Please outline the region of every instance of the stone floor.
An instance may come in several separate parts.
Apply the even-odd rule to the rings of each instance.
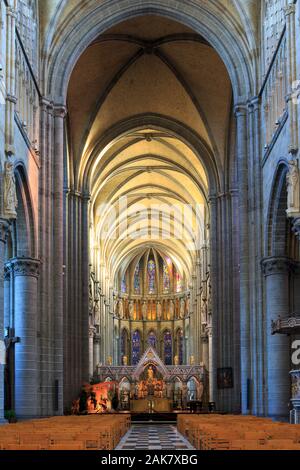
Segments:
[[[133,425],[120,442],[116,449],[117,450],[133,450],[137,449],[146,450],[192,450],[193,448],[190,444],[177,430],[176,426],[170,425],[146,425]]]

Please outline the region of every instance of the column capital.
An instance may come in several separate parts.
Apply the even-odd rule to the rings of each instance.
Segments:
[[[201,342],[204,344],[208,344],[209,340],[208,335],[209,334],[205,333],[201,335]]]
[[[208,198],[208,202],[210,205],[215,204],[216,204],[217,198],[217,194],[215,193],[211,194],[209,194]]]
[[[247,113],[247,104],[245,103],[237,103],[234,107],[234,113],[236,117],[237,118],[242,116],[245,117]]]
[[[10,16],[14,18],[15,20],[17,17],[17,13],[16,9],[12,6],[8,6],[6,12],[7,16]]]
[[[40,261],[36,259],[32,258],[14,258],[7,263],[7,266],[10,265],[12,270],[13,270],[14,276],[27,276],[34,277],[38,278],[39,274],[39,271]]]
[[[4,269],[4,280],[9,281],[10,279],[11,274],[12,270],[10,263],[6,263],[8,264],[5,264]]]
[[[40,99],[40,105],[45,109],[50,110],[52,111],[54,107],[53,102],[51,100],[44,96],[43,95]]]
[[[256,97],[251,98],[248,103],[248,110],[249,112],[253,112],[258,110],[261,103],[261,100],[259,96],[254,96]]]
[[[95,332],[96,332],[96,328],[94,326],[90,326],[89,329],[89,338],[94,338]]]
[[[94,343],[99,344],[101,340],[101,338],[99,334],[95,333],[94,336]]]
[[[294,232],[297,239],[300,239],[300,217],[294,217],[292,221],[292,231]]]
[[[294,270],[295,265],[294,261],[289,258],[285,257],[279,257],[273,256],[275,257],[270,257],[266,258],[261,261],[261,265],[263,270],[264,275],[266,276],[283,273],[287,273],[293,270]]]
[[[6,239],[9,231],[10,229],[10,224],[9,220],[0,218],[0,242],[5,243],[6,243]]]
[[[285,14],[286,18],[287,17],[290,15],[295,14],[296,10],[296,6],[295,3],[290,3],[284,7],[283,10]]]
[[[67,109],[65,105],[58,104],[54,104],[53,109],[54,117],[58,117],[64,119],[67,113]]]

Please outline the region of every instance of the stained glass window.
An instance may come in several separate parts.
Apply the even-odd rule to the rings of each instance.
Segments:
[[[124,274],[121,282],[121,291],[122,293],[126,293],[127,291],[126,278],[126,274]]]
[[[124,356],[128,356],[128,334],[126,330],[124,329],[122,330],[121,339],[121,360]]]
[[[154,332],[150,332],[148,338],[148,345],[155,349],[156,347],[156,336]]]
[[[181,365],[183,364],[183,331],[181,328],[177,333],[177,353],[180,366]]]
[[[140,333],[139,331],[135,331],[133,334],[132,339],[132,365],[137,365],[139,361],[140,357],[141,342]]]
[[[163,266],[163,291],[165,292],[169,292],[170,290],[170,280],[169,269],[166,263],[164,263]]]
[[[134,290],[136,294],[140,293],[140,265],[139,262],[136,266],[134,273]]]
[[[181,277],[179,273],[176,273],[176,292],[181,292],[182,290],[182,281]]]
[[[155,292],[155,264],[154,260],[149,260],[148,263],[148,290],[149,294],[154,294]]]
[[[164,334],[164,361],[166,365],[172,365],[172,336],[170,331],[166,331]]]

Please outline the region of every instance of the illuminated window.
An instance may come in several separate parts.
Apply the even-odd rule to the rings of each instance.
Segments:
[[[126,276],[126,274],[124,274],[124,275],[121,282],[121,291],[122,293],[126,293],[127,291]]]
[[[133,334],[132,339],[132,365],[137,365],[139,361],[140,357],[141,349],[141,342],[140,333],[139,331],[135,331]]]
[[[163,291],[166,293],[170,291],[170,280],[169,269],[166,263],[164,263],[163,266]]]
[[[181,328],[177,333],[177,352],[179,364],[182,365],[183,363],[183,331]]]
[[[136,266],[134,274],[134,289],[135,293],[139,294],[140,292],[140,266],[139,262]]]
[[[182,290],[182,280],[180,275],[178,274],[180,273],[176,273],[176,292],[181,292]]]
[[[125,356],[129,357],[128,356],[128,334],[127,330],[123,329],[122,331],[121,338],[121,358],[123,358]]]
[[[155,264],[154,260],[149,260],[148,263],[148,293],[150,294],[154,294],[155,292]]]
[[[148,338],[148,345],[155,349],[156,349],[156,336],[154,332],[150,332]]]
[[[164,339],[163,337],[164,345],[164,361],[166,365],[172,365],[172,336],[170,331],[166,331],[164,334]]]

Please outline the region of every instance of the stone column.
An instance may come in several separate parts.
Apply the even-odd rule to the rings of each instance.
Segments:
[[[286,24],[286,33],[287,43],[286,47],[287,53],[287,74],[288,92],[287,99],[288,103],[289,123],[290,136],[289,147],[289,153],[294,154],[298,151],[298,119],[297,115],[298,111],[298,107],[293,103],[293,84],[297,79],[297,71],[296,48],[296,32],[295,28],[296,18],[296,6],[294,0],[288,0],[288,4],[285,8]]]
[[[5,119],[5,151],[7,155],[12,155],[15,153],[14,142],[14,115],[16,102],[15,89],[15,40],[16,20],[17,14],[15,0],[12,6],[8,6],[6,10],[7,17],[6,26],[6,77],[6,96]]]
[[[94,327],[90,327],[89,330],[89,376],[90,378],[93,376],[94,368],[94,339],[95,329]]]
[[[241,410],[243,414],[248,414],[248,381],[250,378],[250,322],[249,296],[249,228],[248,209],[249,211],[248,189],[247,132],[247,108],[243,105],[239,105],[235,107],[235,112],[237,127],[237,144],[236,148],[237,154],[239,201],[239,243],[240,251],[239,255],[240,261],[240,347],[241,373]]]
[[[251,370],[251,388],[249,382],[248,393],[251,389],[251,395],[248,398],[249,406],[252,414],[264,415],[265,411],[264,406],[263,348],[263,332],[261,325],[263,322],[263,288],[262,273],[258,262],[263,256],[263,230],[264,224],[262,220],[263,209],[262,186],[261,148],[260,137],[261,132],[260,111],[260,99],[257,97],[253,97],[248,106],[249,134],[249,163],[248,167],[249,179],[249,218],[250,222],[249,227],[249,292],[250,324]]]
[[[89,208],[90,194],[87,193],[82,196],[81,205],[82,208],[81,213],[81,259],[80,257],[82,278],[81,279],[81,290],[82,296],[81,303],[81,326],[82,358],[82,365],[81,378],[82,382],[86,381],[88,377],[86,372],[88,368],[88,360],[90,368],[93,367],[93,361],[89,360],[88,344],[89,312],[89,235]],[[93,351],[93,344],[92,349]]]
[[[97,366],[100,362],[100,336],[99,334],[95,334],[94,336],[93,351],[93,367],[95,371]]]
[[[209,205],[211,217],[210,240],[210,262],[211,286],[212,294],[211,303],[212,313],[211,318],[212,324],[210,329],[211,333],[209,344],[209,365],[210,397],[210,401],[216,401],[217,395],[217,375],[218,353],[218,314],[219,310],[218,305],[218,296],[215,294],[218,293],[218,246],[217,233],[218,223],[217,210],[216,197],[212,194],[209,199]]]
[[[289,375],[290,365],[290,341],[288,336],[279,334],[271,336],[271,322],[277,320],[280,315],[283,318],[289,316],[289,274],[292,268],[292,261],[285,257],[271,257],[263,260],[262,264],[265,277],[266,307],[265,323],[266,341],[267,379],[267,404],[268,416],[278,418],[287,417],[290,397],[290,379]]]
[[[9,228],[9,224],[7,220],[0,219],[0,423],[5,421],[4,418],[4,377],[5,355],[4,332],[4,268],[5,248],[7,233]]]
[[[202,346],[202,362],[203,362],[206,369],[209,370],[209,339],[207,334],[202,334],[201,338]]]
[[[52,267],[53,281],[53,310],[54,332],[54,381],[53,385],[58,391],[58,398],[57,409],[53,411],[57,414],[63,414],[63,221],[64,217],[63,212],[63,191],[64,181],[63,174],[64,152],[64,120],[66,113],[66,108],[63,106],[55,106],[54,111],[54,144],[53,167],[53,259]]]
[[[14,303],[15,325],[15,332],[16,336],[20,337],[20,342],[15,345],[15,409],[18,418],[33,418],[38,416],[39,404],[38,362],[37,345],[37,296],[39,261],[31,258],[16,258],[10,261],[14,277]]]
[[[215,377],[216,375],[213,370],[213,344],[212,329],[210,326],[208,329],[208,341],[209,361],[208,365],[209,381],[209,401],[215,401],[216,391],[215,392],[216,385],[216,381]]]

